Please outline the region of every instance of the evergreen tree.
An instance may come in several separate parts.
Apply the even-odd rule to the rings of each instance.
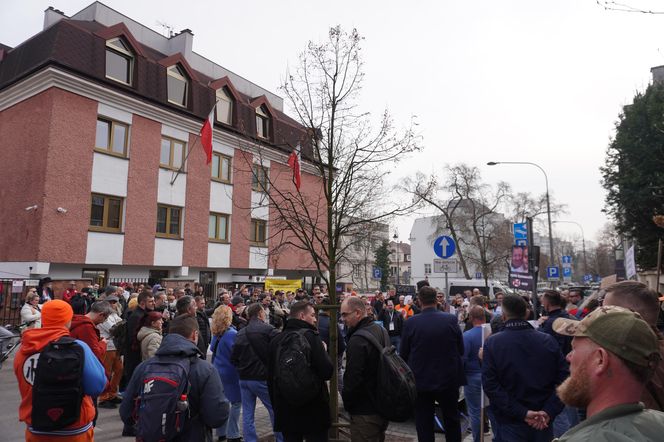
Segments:
[[[374,252],[375,256],[375,266],[381,269],[380,290],[382,291],[386,291],[388,287],[388,282],[390,262],[389,255],[390,254],[388,242],[384,241]]]
[[[653,221],[653,216],[664,213],[664,143],[664,84],[653,84],[648,87],[644,93],[639,93],[634,97],[633,104],[625,107],[616,125],[616,135],[608,147],[605,164],[601,169],[603,177],[603,185],[607,191],[605,212],[613,217],[618,232],[627,236],[635,241],[635,258],[640,268],[644,269],[656,267],[657,243],[660,229]]]

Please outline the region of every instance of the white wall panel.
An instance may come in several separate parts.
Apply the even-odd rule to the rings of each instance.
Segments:
[[[226,268],[230,267],[230,244],[225,244],[209,242],[208,245],[208,253],[207,266],[210,268]]]
[[[161,238],[155,238],[154,265],[157,266],[182,266],[183,246],[183,240],[177,240]]]
[[[85,264],[116,264],[121,265],[123,256],[124,244],[124,235],[99,232],[88,232],[86,257]]]

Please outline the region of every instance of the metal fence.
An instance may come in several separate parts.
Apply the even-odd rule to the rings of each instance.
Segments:
[[[24,291],[23,286],[20,292],[13,292],[12,287],[13,280],[4,279],[0,279],[0,325],[6,325],[8,324],[16,326],[20,323],[20,311],[23,301]]]

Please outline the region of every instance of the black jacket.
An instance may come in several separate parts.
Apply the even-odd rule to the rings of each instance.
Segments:
[[[324,348],[320,337],[314,326],[298,319],[288,319],[285,326],[284,330],[271,340],[269,348],[268,386],[275,417],[274,430],[279,431],[305,434],[319,432],[330,427],[331,423],[329,408],[329,392],[325,382],[331,378],[334,368]],[[309,343],[311,349],[310,356],[310,362],[311,368],[321,381],[318,395],[310,402],[295,406],[290,405],[278,389],[278,379],[275,379],[275,373],[278,373],[277,360],[277,353],[280,343],[287,334],[300,329],[308,330],[304,335]]]
[[[562,353],[565,357],[571,350],[571,343],[573,338],[571,336],[567,336],[556,333],[553,329],[553,322],[558,318],[566,318],[568,319],[572,317],[563,309],[558,309],[548,313],[548,318],[541,326],[539,330],[552,336],[558,343],[560,347]]]
[[[354,328],[348,330],[346,354],[346,366],[342,395],[344,407],[350,414],[363,415],[378,414],[373,397],[377,387],[376,375],[380,356],[378,350],[366,339],[360,336],[355,336],[355,332],[360,329],[366,328],[377,338],[379,342],[383,342],[384,336],[382,328],[371,319],[367,317],[362,319]]]
[[[330,317],[328,313],[321,310],[318,315],[318,329],[321,339],[327,346],[329,349],[330,342],[329,331],[330,321]],[[339,358],[341,358],[346,348],[346,344],[343,335],[343,331],[341,325],[337,324],[338,329],[337,340],[337,354]]]
[[[217,371],[209,362],[198,359],[199,351],[195,344],[178,334],[169,334],[163,338],[162,344],[156,353],[155,357],[167,357],[188,358],[192,360],[189,376],[190,388],[188,398],[192,417],[178,441],[212,441],[212,429],[221,426],[229,416],[229,407],[224,395],[222,385]],[[120,407],[120,415],[125,424],[131,425],[134,411],[135,399],[141,395],[146,361],[142,363],[136,368],[124,394],[122,403]]]
[[[272,326],[265,323],[259,319],[251,319],[246,327],[242,328],[237,334],[235,343],[231,352],[231,362],[237,369],[240,380],[250,380],[267,381],[267,367],[269,355],[269,344],[272,337],[276,336],[279,332]]]
[[[211,340],[211,334],[210,323],[207,315],[204,311],[196,310],[196,318],[199,328],[199,336],[197,346],[201,353],[204,360],[207,354],[207,350]]]
[[[385,329],[390,336],[401,336],[402,331],[404,322],[403,317],[400,312],[394,310],[390,313],[387,309],[383,309],[381,313],[378,317],[378,320],[382,321]],[[390,325],[391,321],[394,325],[394,330],[390,330]]]

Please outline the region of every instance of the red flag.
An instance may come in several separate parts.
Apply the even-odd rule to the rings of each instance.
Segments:
[[[214,114],[217,102],[215,103],[203,125],[200,132],[201,143],[206,154],[206,164],[210,164],[212,160],[213,145],[212,142]]]
[[[301,180],[300,161],[301,163],[300,147],[299,143],[289,156],[287,164],[293,169],[293,178],[296,188],[299,193],[300,190]]]

